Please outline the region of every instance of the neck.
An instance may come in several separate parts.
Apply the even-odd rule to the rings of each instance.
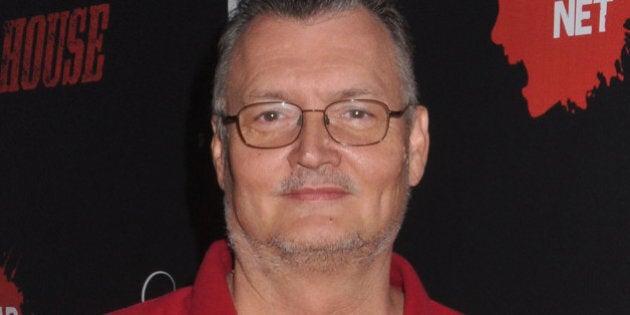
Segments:
[[[391,249],[385,250],[368,260],[357,261],[339,266],[333,269],[321,270],[276,261],[267,266],[259,260],[241,258],[254,256],[236,254],[234,273],[228,280],[236,308],[240,314],[402,314],[403,306],[403,296],[401,292],[390,287],[389,282],[391,255]]]

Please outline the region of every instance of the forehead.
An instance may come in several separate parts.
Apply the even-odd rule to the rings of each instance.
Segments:
[[[396,64],[393,43],[385,26],[364,8],[360,7],[349,11],[322,14],[303,20],[275,15],[263,15],[254,19],[236,44],[230,62],[230,72],[228,76],[228,92],[242,98],[236,102],[245,101],[251,96],[285,93],[292,94],[298,91],[302,93],[312,92],[324,98],[326,94],[342,94],[348,90],[380,94],[386,93],[393,87],[400,86]]]

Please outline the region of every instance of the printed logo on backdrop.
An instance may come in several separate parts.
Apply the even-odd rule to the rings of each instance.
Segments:
[[[9,93],[33,90],[37,88],[53,88],[59,86],[73,85],[101,81],[105,62],[104,47],[104,36],[108,26],[110,10],[110,5],[106,3],[85,7],[75,8],[71,10],[18,18],[3,22],[3,30],[1,39],[0,78],[0,93]]]
[[[502,45],[510,63],[522,62],[527,71],[528,81],[522,92],[527,100],[530,114],[534,117],[542,115],[553,106],[559,103],[572,113],[585,109],[588,97],[599,87],[607,87],[613,79],[623,78],[624,59],[630,56],[629,45],[624,46],[624,38],[630,44],[630,1],[618,0],[499,0],[499,14],[492,33],[492,40],[497,44]]]
[[[158,297],[165,294],[169,292],[169,291],[163,291],[159,290],[164,288],[157,285],[157,287],[159,294],[152,296],[149,291],[155,291],[151,289],[151,284],[155,284],[157,278],[166,278],[170,286],[170,290],[172,292],[176,290],[176,284],[175,280],[168,272],[159,270],[161,271],[156,271],[152,273],[145,279],[141,292],[141,296],[140,301],[144,302],[148,299]],[[146,297],[149,296],[149,298]]]
[[[22,315],[22,308],[24,300],[23,294],[15,282],[15,278],[17,270],[17,265],[15,260],[11,259],[11,255],[4,253],[0,258],[0,315]]]

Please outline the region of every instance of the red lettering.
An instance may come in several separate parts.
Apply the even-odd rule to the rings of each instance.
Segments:
[[[71,15],[69,21],[69,28],[67,42],[67,50],[74,56],[74,60],[70,59],[64,61],[64,66],[62,84],[67,85],[67,84],[74,85],[79,81],[81,73],[83,62],[85,47],[84,41],[76,36],[79,34],[85,32],[86,24],[87,8],[80,8],[74,10]]]
[[[2,54],[2,58],[0,60],[0,93],[7,92],[15,92],[19,90],[19,81],[18,83],[20,61],[24,30],[26,23],[26,17],[5,22],[4,28],[4,42]]]
[[[4,34],[0,59],[0,93],[36,89],[41,83],[48,88],[60,85],[74,85],[78,83],[98,82],[102,79],[105,60],[104,47],[104,33],[108,29],[110,9],[110,4],[105,3],[89,7],[77,8],[71,11],[54,12],[49,14],[11,20],[4,23]]]
[[[88,34],[87,47],[85,58],[85,62],[84,73],[82,78],[82,82],[92,82],[101,80],[103,73],[103,67],[105,56],[102,54],[95,55],[99,52],[102,52],[103,46],[103,36],[102,31],[107,29],[109,18],[109,4],[103,4],[90,7],[90,25]]]
[[[66,11],[58,13],[52,13],[47,16],[48,26],[46,48],[44,62],[42,82],[45,87],[53,87],[57,85],[61,77],[62,69],[63,54],[65,43],[69,15],[69,11]]]
[[[43,14],[31,18],[27,24],[24,43],[23,58],[21,84],[23,90],[32,90],[36,88],[41,77],[41,68],[44,49],[44,43],[46,31],[46,20]]]

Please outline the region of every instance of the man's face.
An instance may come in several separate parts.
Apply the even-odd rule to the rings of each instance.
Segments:
[[[568,99],[582,108],[586,107],[586,98],[588,91],[599,84],[598,73],[602,73],[607,79],[616,75],[614,64],[624,43],[624,32],[623,25],[626,18],[630,17],[630,1],[606,0],[565,0],[561,1],[543,0],[499,0],[499,13],[492,34],[492,40],[497,44],[502,45],[510,63],[523,62],[528,72],[528,84],[523,90],[523,96],[527,99],[530,112],[533,117],[541,116],[552,106],[559,102],[566,105]]]
[[[359,147],[337,144],[327,133],[320,112],[305,112],[300,138],[289,146],[273,149],[258,149],[247,146],[240,138],[235,124],[227,125],[227,147],[222,146],[221,139],[215,136],[212,149],[219,182],[226,194],[228,228],[233,238],[245,240],[251,245],[260,245],[300,252],[342,247],[346,250],[373,244],[370,251],[391,246],[403,216],[409,186],[417,184],[422,176],[428,143],[426,110],[420,108],[413,112],[413,124],[409,127],[403,118],[391,118],[387,136],[379,144]],[[274,16],[262,16],[255,19],[236,45],[232,59],[226,94],[228,115],[236,114],[245,104],[269,101],[285,101],[297,104],[304,109],[324,109],[329,103],[348,98],[367,98],[379,100],[389,105],[391,110],[403,110],[401,83],[396,66],[392,44],[385,28],[362,8],[343,13],[318,16],[305,22]]]

